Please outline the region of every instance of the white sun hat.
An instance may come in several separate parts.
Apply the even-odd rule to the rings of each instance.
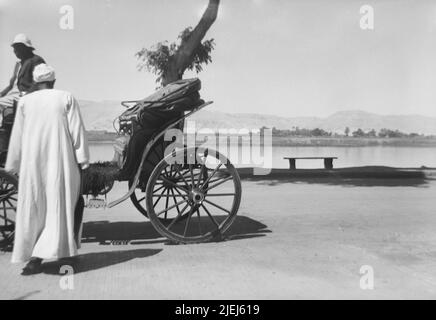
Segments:
[[[35,83],[48,82],[54,81],[56,78],[54,69],[46,64],[39,64],[34,68],[33,75],[33,79]]]
[[[32,44],[31,40],[24,34],[17,34],[14,39],[11,45],[12,47],[15,43],[16,44],[20,43],[32,49],[35,49]]]

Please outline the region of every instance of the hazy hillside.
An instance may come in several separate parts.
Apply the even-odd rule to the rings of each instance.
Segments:
[[[254,114],[233,114],[203,110],[192,117],[196,121],[197,128],[205,127],[213,129],[222,128],[259,128],[263,126],[270,127],[275,127],[279,129],[291,129],[295,127],[311,129],[320,128],[329,131],[343,133],[346,126],[353,130],[360,128],[366,131],[373,129],[378,130],[384,128],[393,129],[397,129],[403,132],[410,133],[414,132],[428,134],[436,134],[436,118],[427,117],[418,115],[379,115],[362,111],[342,111],[325,118],[315,117],[304,117],[286,118],[272,115]],[[102,130],[113,131],[113,120],[122,113],[125,109],[119,102],[109,101],[96,102],[88,101],[80,101],[83,117],[88,130]]]
[[[271,127],[275,127],[279,129],[291,129],[295,127],[311,129],[318,128],[339,133],[343,133],[347,126],[352,130],[360,128],[367,132],[372,129],[379,130],[383,128],[397,129],[403,132],[410,133],[414,132],[428,134],[436,134],[436,118],[427,117],[418,115],[406,115],[402,116],[390,115],[383,116],[362,111],[346,111],[338,112],[326,118],[310,117],[305,117],[285,118],[276,116],[255,114],[231,114],[203,111],[192,118],[197,120],[201,126],[215,128],[257,128],[262,126]]]
[[[120,103],[121,102],[107,101],[97,102],[81,100],[79,102],[81,109],[82,116],[84,120],[87,130],[99,130],[114,131],[113,126],[113,120],[121,114],[125,109]]]

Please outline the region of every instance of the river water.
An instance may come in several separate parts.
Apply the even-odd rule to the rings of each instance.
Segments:
[[[283,159],[283,157],[323,157],[330,156],[339,158],[334,163],[334,168],[362,166],[387,166],[404,168],[425,166],[436,168],[436,148],[428,147],[401,147],[379,146],[353,147],[288,147],[278,146],[272,148],[271,157],[272,161],[266,163],[271,163],[273,168],[288,168],[288,161]],[[112,144],[91,144],[90,149],[92,161],[108,161],[112,159],[114,152]],[[323,160],[297,160],[297,168],[323,168]],[[254,166],[259,166],[259,161],[237,161],[238,156],[233,153],[233,156],[228,156],[237,167]],[[249,159],[250,150],[243,149],[239,153],[239,159]]]

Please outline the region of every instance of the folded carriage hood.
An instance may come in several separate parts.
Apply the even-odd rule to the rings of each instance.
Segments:
[[[153,94],[139,101],[132,107],[125,111],[120,117],[120,119],[130,118],[135,115],[138,116],[144,109],[149,108],[157,108],[166,106],[173,101],[183,98],[192,94],[198,93],[201,88],[201,82],[197,77],[192,79],[187,79],[179,80],[169,84],[153,93]]]

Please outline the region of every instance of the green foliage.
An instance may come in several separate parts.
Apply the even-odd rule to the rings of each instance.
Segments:
[[[402,132],[398,130],[392,130],[384,128],[379,131],[378,136],[381,138],[396,138],[411,137],[415,137],[419,136],[419,135],[415,133],[407,134]]]
[[[359,127],[359,129],[353,132],[352,133],[353,137],[363,137],[365,136],[365,132],[361,129]]]
[[[332,136],[332,132],[328,132],[322,129],[317,128],[313,129],[301,129],[297,127],[295,127],[291,130],[284,130],[273,127],[272,130],[272,134],[273,136],[284,137],[330,137]],[[260,128],[261,134],[263,134],[264,130],[268,128],[265,127]]]
[[[344,136],[336,133],[328,132],[322,129],[317,128],[313,129],[306,129],[297,127],[293,127],[292,130],[288,129],[278,129],[274,127],[272,129],[272,135],[276,137],[339,137]],[[352,132],[352,137],[357,138],[410,138],[425,137],[425,135],[416,133],[404,133],[398,130],[382,129],[377,133],[376,130],[373,129],[367,132],[363,131],[360,127],[357,130]],[[268,128],[264,126],[260,129],[261,135]],[[345,132],[345,137],[351,131],[347,126]]]
[[[367,136],[373,138],[377,137],[377,132],[373,129],[371,130],[367,133],[366,134]]]
[[[181,44],[185,42],[190,36],[192,31],[192,27],[188,27],[179,34],[177,42],[169,43],[168,41],[160,42],[149,49],[143,48],[134,55],[139,60],[138,67],[139,71],[146,70],[153,73],[158,76],[156,82],[160,83],[163,81],[171,63],[180,49]],[[212,62],[211,53],[215,46],[214,38],[202,42],[194,51],[190,58],[188,65],[184,66],[182,73],[187,69],[190,70],[194,70],[198,73],[203,70],[203,65],[206,65]]]
[[[174,56],[177,47],[175,43],[169,44],[166,41],[157,43],[151,50],[143,48],[135,55],[139,62],[138,66],[138,70],[142,71],[144,69],[157,75],[158,77],[156,82],[161,82],[164,74],[167,69],[169,64],[170,58]]]

